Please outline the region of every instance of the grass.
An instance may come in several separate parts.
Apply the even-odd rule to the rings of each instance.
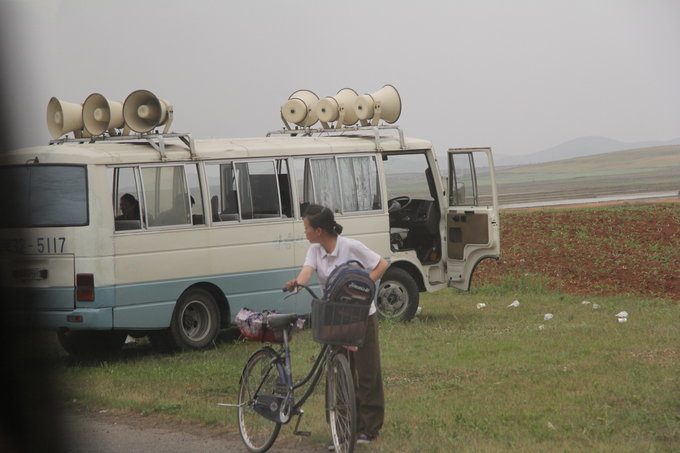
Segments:
[[[600,296],[587,299],[555,292],[541,276],[529,275],[518,278],[506,278],[466,294],[447,290],[421,296],[422,314],[412,324],[382,322],[380,331],[387,411],[381,437],[371,448],[371,452],[582,451],[677,451],[680,441],[680,382],[678,368],[677,304],[663,299],[648,300],[631,296]],[[237,432],[235,409],[215,406],[217,402],[235,403],[241,367],[259,344],[224,340],[215,350],[156,356],[145,343],[128,348],[120,360],[81,364],[60,355],[55,358],[61,399],[91,410],[107,410],[114,413],[133,413],[217,427],[228,432]],[[314,432],[309,439],[292,436],[292,426],[284,426],[278,442],[320,448],[329,438],[324,418],[321,388],[307,404],[301,428]],[[299,375],[307,369],[318,346],[311,340],[309,331],[302,331],[294,338],[294,366]],[[629,313],[628,323],[619,323],[614,314],[624,310]],[[521,303],[516,309],[506,307],[515,299]],[[544,320],[545,313],[553,313],[554,319]],[[482,301],[487,308],[475,308]]]

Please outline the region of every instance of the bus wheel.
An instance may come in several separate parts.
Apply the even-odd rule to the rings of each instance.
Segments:
[[[381,280],[378,290],[377,303],[377,311],[381,318],[398,320],[403,321],[409,321],[415,316],[419,303],[419,294],[417,284],[411,275],[403,269],[399,268],[390,268],[385,273]]]
[[[116,331],[75,331],[64,329],[57,330],[57,337],[60,344],[66,352],[75,357],[85,359],[89,359],[107,357],[115,354],[119,352],[123,346],[126,335],[125,333]]]
[[[184,293],[178,301],[174,311],[170,327],[170,334],[173,341],[180,350],[196,349],[202,349],[212,344],[219,333],[220,319],[219,309],[215,300],[209,292],[199,288],[195,288]]]

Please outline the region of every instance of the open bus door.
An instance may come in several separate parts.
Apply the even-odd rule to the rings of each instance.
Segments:
[[[492,153],[490,148],[457,148],[448,150],[449,173],[448,178],[448,208],[446,218],[447,273],[449,286],[464,290],[469,290],[473,272],[478,263],[487,258],[497,259],[500,255],[500,243],[498,201]]]

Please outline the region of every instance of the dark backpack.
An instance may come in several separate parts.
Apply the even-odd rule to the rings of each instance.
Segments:
[[[368,273],[359,261],[355,260],[351,260],[340,265],[333,270],[329,276],[324,291],[324,300],[331,302],[354,303],[369,305],[375,296],[376,288],[375,284],[370,277]]]

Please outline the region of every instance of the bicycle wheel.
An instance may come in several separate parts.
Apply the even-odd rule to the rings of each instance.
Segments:
[[[239,428],[241,437],[248,450],[254,453],[261,453],[266,451],[272,446],[281,428],[281,424],[268,419],[259,414],[254,408],[256,392],[270,395],[275,393],[279,382],[279,378],[274,361],[276,354],[271,348],[266,347],[258,350],[250,357],[242,373],[240,381],[238,414]]]
[[[355,393],[353,381],[348,359],[343,353],[337,353],[331,358],[327,372],[327,407],[333,443],[335,447],[335,451],[341,453],[352,453],[356,439],[356,426],[357,420]]]

